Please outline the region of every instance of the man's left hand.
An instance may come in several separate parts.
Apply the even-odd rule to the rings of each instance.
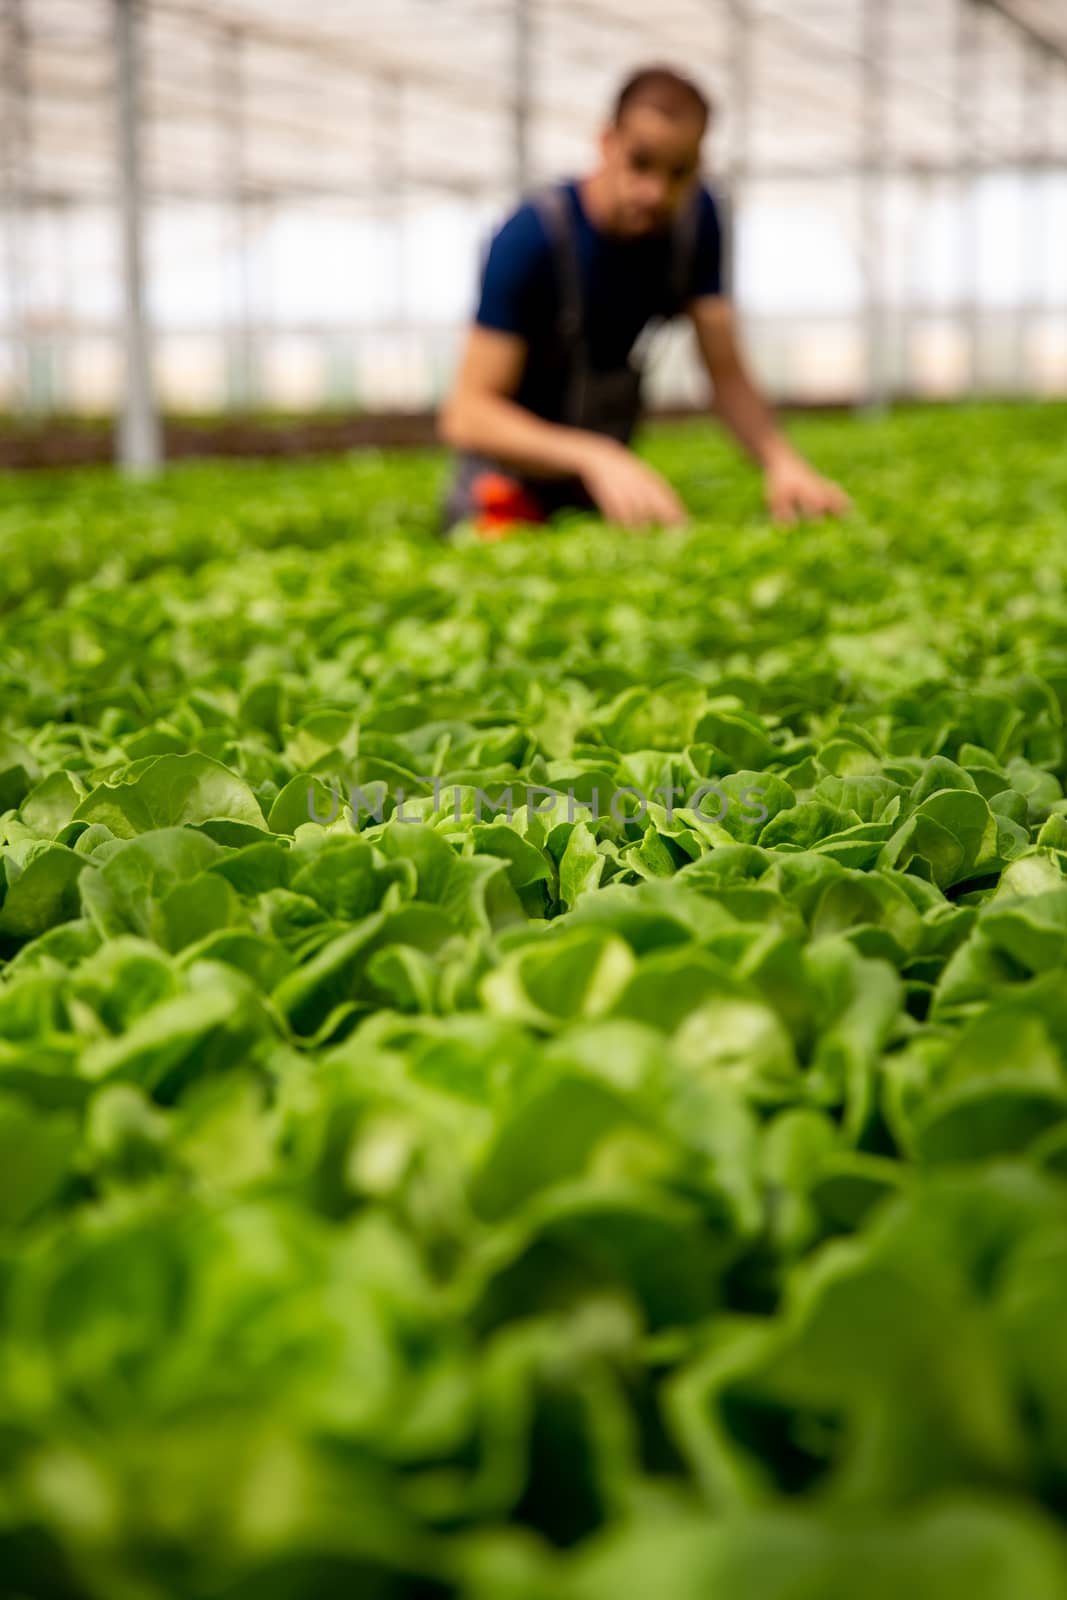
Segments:
[[[816,472],[803,458],[789,453],[772,462],[765,470],[765,498],[774,520],[781,524],[794,524],[799,517],[841,516],[851,508],[851,500],[840,486]]]

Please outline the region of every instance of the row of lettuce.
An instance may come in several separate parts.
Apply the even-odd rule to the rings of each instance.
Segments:
[[[154,486],[121,488],[102,476],[33,480],[0,516],[0,854],[0,1556],[9,1593],[28,1596],[236,1596],[603,1600],[622,1591],[680,1600],[716,1595],[1064,1600],[1067,1595],[1067,1357],[1067,878],[1062,411],[1036,408],[811,425],[811,446],[839,473],[847,459],[863,510],[847,522],[784,535],[763,523],[753,482],[701,433],[665,435],[654,447],[698,512],[688,533],[640,539],[584,524],[495,544],[440,548],[432,538],[433,458],[186,470]]]

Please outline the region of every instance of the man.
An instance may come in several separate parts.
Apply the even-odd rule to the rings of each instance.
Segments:
[[[484,269],[479,305],[455,383],[439,417],[439,436],[459,454],[443,527],[471,518],[483,537],[500,537],[518,522],[543,521],[560,508],[585,507],[627,527],[683,524],[687,513],[673,487],[629,448],[640,405],[640,372],[630,355],[647,324],[683,312],[691,320],[713,389],[713,410],[763,471],[768,507],[778,521],[845,512],[849,500],[839,487],[821,476],[790,446],[751,378],[740,348],[732,305],[722,290],[719,220],[713,198],[700,179],[701,146],[710,116],[708,101],[690,79],[658,65],[635,73],[619,92],[612,119],[600,136],[600,167],[590,177],[544,191],[518,208],[494,237]]]

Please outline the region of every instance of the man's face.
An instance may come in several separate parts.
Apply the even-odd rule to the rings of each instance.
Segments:
[[[653,106],[639,103],[628,107],[619,126],[609,125],[602,134],[601,149],[616,231],[634,239],[666,229],[699,170],[703,129],[697,117],[678,119],[666,115]]]

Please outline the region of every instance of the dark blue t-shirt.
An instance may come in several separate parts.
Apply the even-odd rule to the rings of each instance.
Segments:
[[[522,336],[530,350],[516,401],[545,418],[558,419],[562,408],[562,382],[558,360],[549,359],[558,344],[559,276],[555,250],[533,203],[521,205],[494,235],[484,264],[476,320],[481,326]],[[669,233],[638,239],[621,239],[596,230],[584,211],[577,181],[571,180],[564,185],[574,218],[586,321],[586,342],[591,366],[603,370],[622,366],[647,322],[669,310],[671,290],[671,238]],[[689,291],[691,297],[722,293],[721,234],[718,212],[710,191],[702,185]]]

